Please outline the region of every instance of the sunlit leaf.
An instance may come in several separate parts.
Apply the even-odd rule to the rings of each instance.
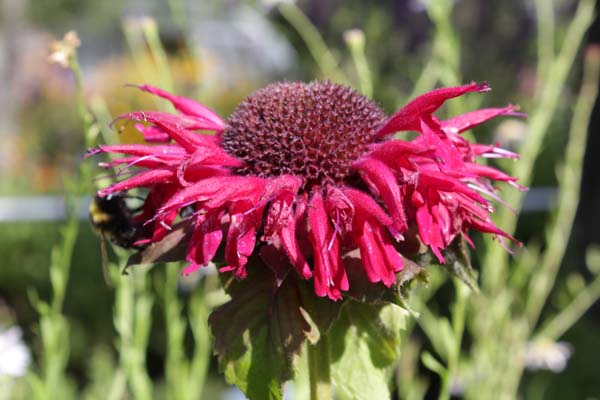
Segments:
[[[292,270],[278,286],[272,271],[260,261],[255,259],[248,266],[248,276],[241,282],[229,277],[223,285],[232,299],[212,313],[209,322],[215,341],[215,351],[228,382],[237,386],[251,399],[281,399],[283,384],[293,377],[293,363],[305,340],[315,343],[328,328],[339,313],[341,303],[316,297],[309,282],[299,279]]]
[[[385,306],[364,304],[353,301],[349,301],[343,308],[339,318],[333,325],[327,337],[331,347],[331,356],[332,360],[331,375],[337,398],[342,399],[388,399],[391,395],[389,385],[394,362],[397,358],[400,350],[401,333],[404,328],[408,312],[395,305],[391,304]]]

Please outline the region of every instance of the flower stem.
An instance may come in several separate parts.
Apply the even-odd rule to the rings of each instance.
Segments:
[[[286,20],[300,35],[324,76],[339,83],[346,84],[348,80],[339,66],[338,62],[333,54],[326,44],[317,27],[315,27],[301,9],[292,2],[288,3],[283,3],[279,5],[278,9],[281,14]]]
[[[365,47],[365,35],[363,31],[355,29],[344,32],[344,39],[350,51],[358,77],[360,90],[367,98],[372,98],[373,92],[373,83],[372,76],[367,59]]]
[[[539,263],[539,273],[532,278],[529,288],[525,310],[531,326],[536,326],[546,300],[555,283],[562,260],[566,251],[568,241],[572,228],[579,200],[582,167],[591,115],[598,92],[598,83],[600,79],[600,50],[596,48],[589,48],[584,59],[584,71],[582,85],[574,107],[566,150],[564,163],[561,167],[558,175],[559,189],[558,205],[554,220],[547,233],[548,246]]]
[[[530,114],[528,127],[527,139],[520,150],[520,159],[511,172],[513,176],[519,176],[519,185],[530,186],[533,177],[534,165],[543,146],[550,125],[554,116],[563,92],[563,88],[576,58],[577,52],[594,15],[594,2],[589,0],[582,0],[579,4],[572,21],[566,31],[561,49],[554,58],[552,64],[547,66],[543,83],[540,84],[540,101]],[[482,265],[487,266],[482,270],[481,279],[483,288],[494,296],[504,287],[508,272],[508,256],[501,246],[493,244],[486,253]],[[506,208],[499,208],[496,220],[503,221],[503,230],[510,234],[514,233],[517,223],[517,217],[519,213],[515,213]],[[504,200],[519,212],[525,195],[521,191],[507,191]]]
[[[307,347],[309,371],[310,393],[310,400],[327,400],[332,399],[330,367],[330,358],[328,340],[324,334],[315,345],[308,345]]]
[[[591,284],[582,290],[568,306],[555,316],[551,320],[536,337],[547,338],[557,340],[580,319],[585,312],[600,298],[600,275],[593,280]]]
[[[450,399],[450,392],[452,380],[458,372],[462,341],[465,327],[468,303],[470,292],[469,288],[461,281],[454,279],[456,294],[456,300],[452,307],[452,329],[454,342],[449,350],[446,373],[441,376],[442,384],[439,399],[445,400]]]

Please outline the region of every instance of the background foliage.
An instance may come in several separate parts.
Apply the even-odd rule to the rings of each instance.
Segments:
[[[138,140],[126,126],[118,134],[106,128],[111,116],[135,108],[163,106],[126,88],[122,84],[148,82],[200,99],[226,116],[245,95],[273,80],[329,78],[350,83],[374,98],[390,113],[414,95],[440,85],[455,85],[473,80],[489,82],[494,90],[490,95],[453,101],[447,111],[451,114],[476,107],[519,103],[529,116],[525,123],[514,121],[492,123],[476,130],[479,142],[496,141],[524,153],[520,165],[506,165],[533,187],[560,187],[561,191],[538,204],[527,198],[520,219],[500,210],[497,221],[503,229],[514,229],[527,246],[511,258],[496,244],[479,241],[473,264],[480,273],[481,293],[475,295],[433,266],[429,287],[415,289],[410,304],[420,318],[408,318],[391,390],[397,398],[461,396],[476,398],[484,393],[531,398],[586,398],[600,393],[594,369],[599,356],[597,310],[571,325],[599,296],[597,253],[576,243],[566,249],[579,191],[578,184],[588,119],[596,94],[594,57],[584,70],[582,38],[593,17],[593,2],[568,0],[483,2],[474,0],[301,1],[297,4],[242,1],[202,1],[104,2],[63,0],[22,2],[5,0],[2,11],[0,41],[10,57],[0,58],[0,72],[8,88],[0,95],[2,151],[1,196],[67,194],[70,200],[66,221],[44,222],[5,221],[0,224],[0,254],[4,255],[0,270],[0,323],[20,325],[34,357],[28,376],[17,381],[8,398],[107,398],[199,398],[217,398],[226,387],[210,354],[207,311],[225,300],[215,276],[206,276],[198,282],[180,280],[175,265],[135,271],[125,280],[118,273],[126,254],[113,254],[112,289],[102,283],[98,237],[79,216],[79,195],[93,192],[91,167],[80,167],[82,154],[98,140],[128,142]],[[569,342],[574,352],[564,372],[527,371],[523,353],[540,339]],[[75,28],[84,42],[79,51],[83,87],[79,92],[71,72],[46,62],[50,41]],[[523,199],[506,189],[510,205],[517,206]],[[300,385],[295,395],[304,396]]]

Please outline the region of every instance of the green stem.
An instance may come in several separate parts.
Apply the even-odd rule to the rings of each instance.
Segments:
[[[144,21],[142,27],[142,31],[156,65],[157,71],[162,88],[173,93],[174,89],[173,80],[169,64],[167,55],[162,45],[159,34],[158,27],[155,20],[149,18]]]
[[[354,63],[358,78],[360,87],[362,93],[369,98],[371,98],[373,94],[373,84],[372,77],[365,51],[365,34],[360,30],[355,29],[345,32],[344,38],[349,49]]]
[[[535,0],[535,10],[538,23],[537,48],[538,57],[537,70],[537,76],[540,77],[536,90],[536,97],[538,100],[542,89],[541,83],[545,80],[549,65],[551,65],[555,52],[555,29],[554,6],[552,1],[542,0]]]
[[[450,389],[452,380],[457,374],[461,352],[462,340],[466,320],[468,300],[470,294],[470,290],[463,282],[458,279],[454,279],[455,289],[457,298],[452,308],[452,326],[454,342],[449,354],[446,373],[441,376],[442,381],[439,399],[450,399]]]
[[[580,318],[600,297],[600,275],[594,281],[576,296],[574,300],[548,323],[536,337],[547,338],[556,340],[562,336],[573,324],[577,322]]]
[[[526,308],[526,313],[532,327],[537,323],[544,304],[554,283],[563,258],[571,231],[579,199],[580,186],[584,153],[586,145],[588,127],[593,107],[598,91],[598,82],[600,78],[600,51],[594,48],[594,51],[588,51],[584,61],[584,74],[581,89],[575,104],[569,132],[569,139],[566,149],[565,159],[559,174],[559,186],[558,207],[555,219],[547,234],[548,247],[541,260],[538,273],[532,278],[528,293]]]
[[[594,0],[582,0],[579,5],[574,17],[568,28],[559,54],[547,68],[546,78],[541,85],[542,89],[540,100],[531,114],[527,138],[520,152],[520,159],[511,174],[517,176],[520,184],[526,186],[530,185],[533,175],[533,167],[540,152],[550,124],[553,119],[561,97],[563,86],[566,81],[585,33],[593,20],[594,12]],[[508,256],[502,247],[488,239],[488,250],[482,265],[486,266],[482,271],[482,286],[494,295],[503,288],[506,280],[508,261]],[[506,208],[501,208],[495,220],[503,222],[501,228],[509,234],[513,234],[517,225],[518,213],[514,213]],[[521,192],[515,190],[506,192],[505,201],[518,211],[521,209],[524,196]]]
[[[332,399],[329,349],[327,336],[323,335],[315,345],[308,345],[307,347],[309,371],[310,393],[310,400],[327,400]]]
[[[329,78],[340,83],[347,83],[347,79],[339,68],[337,60],[325,43],[319,31],[311,22],[298,6],[292,3],[281,3],[278,8],[279,12],[298,33],[301,37],[325,77]]]

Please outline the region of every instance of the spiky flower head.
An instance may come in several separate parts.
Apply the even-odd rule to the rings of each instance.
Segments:
[[[441,121],[433,113],[447,100],[471,92],[489,91],[487,84],[472,84],[435,90],[416,98],[390,117],[376,104],[350,88],[329,82],[286,82],[272,84],[256,92],[243,101],[225,122],[212,110],[190,99],[176,96],[154,87],[143,84],[140,89],[169,100],[180,113],[174,114],[156,111],[140,111],[124,114],[117,118],[137,121],[136,127],[150,144],[100,146],[99,151],[126,155],[101,165],[107,168],[122,166],[121,172],[133,166],[138,167],[134,175],[100,191],[100,197],[141,187],[149,189],[142,211],[134,218],[145,227],[145,236],[139,244],[161,241],[179,219],[190,224],[192,232],[187,244],[185,274],[191,273],[213,260],[224,241],[223,273],[229,272],[241,279],[245,277],[248,258],[257,253],[276,274],[286,274],[293,270],[302,279],[314,279],[315,294],[339,301],[350,287],[343,254],[358,249],[365,280],[392,286],[405,263],[404,245],[410,236],[425,246],[443,263],[443,250],[461,236],[471,243],[467,233],[476,230],[515,240],[494,225],[489,216],[493,209],[487,197],[497,198],[491,181],[504,181],[518,187],[515,178],[475,161],[480,157],[517,157],[495,146],[469,143],[461,133],[494,117],[515,113],[515,106],[479,110]],[[415,131],[419,135],[411,141],[395,139],[392,134],[401,131]],[[214,131],[215,135],[201,135],[200,131]]]

